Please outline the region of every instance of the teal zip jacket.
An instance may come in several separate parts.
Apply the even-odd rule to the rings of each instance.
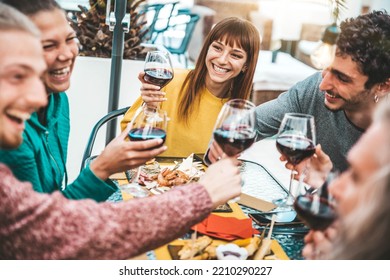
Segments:
[[[45,127],[39,122],[37,113],[32,114],[31,118],[26,122],[26,126],[23,136],[23,143],[18,149],[5,151],[6,150],[0,150],[0,162],[4,162],[13,172],[16,177],[22,181],[28,181],[32,183],[34,190],[43,193],[51,193],[57,190],[61,191],[65,197],[72,199],[81,199],[90,198],[99,202],[107,199],[118,188],[110,180],[104,181],[94,175],[88,166],[82,171],[73,183],[67,185],[66,162],[70,127],[69,112],[69,105],[67,96],[64,92],[51,94],[48,96],[49,102],[47,109],[47,123]]]

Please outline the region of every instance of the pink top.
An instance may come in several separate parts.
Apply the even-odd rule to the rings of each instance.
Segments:
[[[206,218],[212,209],[212,202],[205,188],[198,184],[191,184],[176,188],[162,195],[116,203],[97,203],[89,199],[81,201],[69,200],[57,191],[51,195],[36,193],[29,183],[24,183],[17,180],[5,165],[0,164],[0,259],[126,259],[163,245],[181,236],[188,231],[192,225]]]

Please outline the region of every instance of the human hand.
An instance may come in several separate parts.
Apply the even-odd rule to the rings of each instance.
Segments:
[[[166,150],[167,146],[161,146],[164,140],[160,139],[156,139],[143,141],[128,141],[126,139],[130,130],[130,126],[128,126],[121,134],[110,142],[99,156],[90,164],[90,168],[94,174],[102,180],[106,180],[111,175],[118,172],[122,172],[139,166],[152,159]]]
[[[294,169],[296,173],[293,177],[297,180],[299,180],[301,176],[304,176],[303,180],[307,184],[313,187],[317,188],[321,186],[324,182],[328,173],[332,170],[333,166],[329,156],[323,151],[321,146],[319,143],[316,147],[314,155],[298,164],[294,167],[291,163],[287,162],[285,165],[286,168],[292,170]],[[288,159],[282,155],[280,158],[281,161],[285,161]]]
[[[318,231],[310,230],[308,234],[304,238],[305,245],[302,251],[302,256],[306,259],[326,259],[329,255],[331,253],[332,247],[333,242],[337,235],[337,221],[336,223],[327,228],[325,231]]]
[[[154,108],[158,107],[160,103],[167,100],[167,98],[165,98],[165,92],[160,91],[160,87],[152,84],[146,83],[144,79],[145,73],[146,72],[140,72],[138,76],[139,81],[142,83],[141,89],[140,87],[141,96],[146,105],[146,106]]]
[[[222,149],[216,141],[212,140],[212,142],[210,146],[209,147],[207,154],[207,159],[212,163],[214,163],[224,158],[225,158],[229,157],[224,153]],[[233,157],[237,158],[242,154],[240,153],[236,155]]]
[[[215,208],[220,205],[226,203],[230,199],[234,198],[240,195],[241,191],[241,178],[240,173],[238,168],[240,164],[238,160],[234,158],[225,158],[209,166],[204,175],[200,178],[199,183],[205,187],[209,194],[213,204],[214,209]]]

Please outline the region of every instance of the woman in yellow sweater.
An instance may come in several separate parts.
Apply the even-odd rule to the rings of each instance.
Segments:
[[[217,117],[224,103],[229,100],[237,98],[248,99],[252,88],[252,83],[260,48],[260,34],[254,25],[246,20],[234,17],[229,17],[217,23],[207,36],[199,56],[194,70],[180,69],[175,69],[173,80],[163,88],[147,83],[143,80],[145,73],[141,72],[138,77],[142,84],[141,95],[129,109],[121,123],[122,131],[131,120],[137,109],[145,102],[147,106],[159,106],[166,111],[170,119],[168,123],[166,143],[168,150],[161,156],[186,157],[193,153],[203,154],[207,149]]]

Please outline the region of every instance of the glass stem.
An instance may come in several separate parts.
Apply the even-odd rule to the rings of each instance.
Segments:
[[[286,198],[286,203],[287,205],[291,205],[293,204],[294,196],[292,194],[292,184],[294,179],[295,171],[295,166],[291,171],[289,186],[287,200]]]
[[[136,175],[133,182],[137,184],[138,184],[138,181],[141,170],[141,166],[139,167],[138,167]]]

